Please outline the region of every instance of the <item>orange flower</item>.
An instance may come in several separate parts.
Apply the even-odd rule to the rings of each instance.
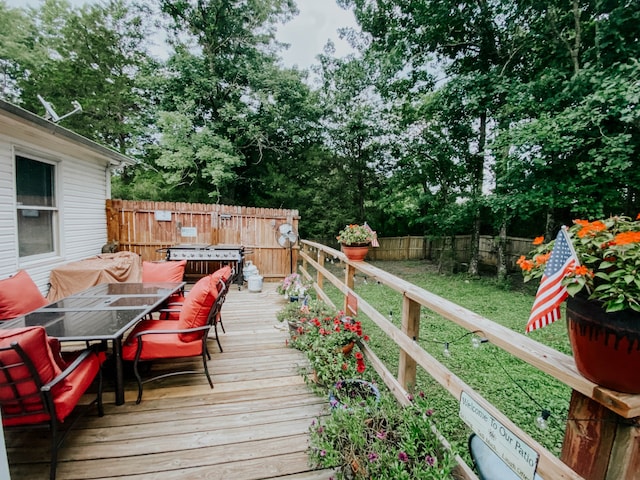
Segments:
[[[597,232],[606,230],[607,226],[603,222],[598,220],[599,221],[590,222],[583,220],[574,220],[574,224],[575,223],[582,226],[583,228],[577,232],[578,237],[583,238],[588,235],[597,233]]]
[[[616,235],[612,243],[616,245],[624,245],[634,243],[640,243],[640,232],[634,231],[630,232],[623,232]]]
[[[521,255],[517,261],[516,263],[518,264],[523,271],[531,271],[535,264],[531,261],[526,259],[525,255]]]
[[[539,245],[543,243],[544,241],[544,236],[539,236],[535,238],[532,243],[534,244],[532,245]]]
[[[575,275],[580,276],[586,276],[593,277],[593,272],[587,267],[583,265],[579,265],[581,266],[577,266],[574,270]]]
[[[535,259],[535,265],[538,266],[545,265],[548,261],[551,255],[551,252],[549,252],[545,254],[540,254],[536,256],[535,255],[534,261]]]
[[[640,220],[640,213],[639,213],[636,218],[636,220]]]

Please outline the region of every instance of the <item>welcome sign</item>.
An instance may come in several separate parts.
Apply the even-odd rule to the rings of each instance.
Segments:
[[[539,454],[511,431],[491,415],[475,400],[467,392],[462,392],[460,402],[460,417],[515,473],[521,480],[533,480],[537,466]]]

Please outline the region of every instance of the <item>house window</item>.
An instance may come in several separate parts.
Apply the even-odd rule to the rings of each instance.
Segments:
[[[55,252],[57,223],[58,212],[55,194],[55,165],[21,156],[16,156],[16,192],[17,220],[19,247],[19,257],[26,257],[51,253]]]

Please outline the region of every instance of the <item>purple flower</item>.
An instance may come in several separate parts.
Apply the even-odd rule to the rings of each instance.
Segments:
[[[320,425],[317,429],[318,434],[319,433],[322,433],[324,430],[325,429],[321,426]]]
[[[326,456],[326,450],[321,450],[320,452],[320,456],[322,457]]]
[[[398,458],[401,462],[405,463],[409,460],[408,456],[404,451],[400,451],[398,454]]]
[[[433,414],[433,409],[428,409],[427,411],[426,409],[425,415],[428,416],[432,416]]]
[[[385,440],[387,435],[386,436],[386,432],[382,431],[380,431],[376,433],[376,437],[381,440]]]
[[[331,399],[330,401],[330,405],[333,409],[334,408],[338,405],[338,401],[335,399]]]
[[[368,458],[370,462],[373,462],[377,460],[378,459],[378,455],[376,453],[372,452],[368,454]]]
[[[435,464],[435,458],[429,455],[426,455],[425,459],[425,463],[430,466],[434,466]]]
[[[410,394],[407,394],[407,396],[408,400],[412,402],[414,398],[412,394],[408,393]]]

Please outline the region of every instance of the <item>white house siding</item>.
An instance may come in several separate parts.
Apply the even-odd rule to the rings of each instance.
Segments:
[[[0,135],[0,278],[5,278],[16,271],[16,259],[17,240],[15,228],[15,219],[14,206],[15,202],[14,189],[14,180],[12,156],[10,145],[6,143],[4,138]]]
[[[67,261],[71,261],[89,257],[101,253],[101,248],[107,241],[105,202],[107,189],[105,183],[105,166],[92,162],[82,161],[72,158],[67,161],[61,166],[63,182],[62,187],[62,197],[63,225],[65,241],[63,255]]]
[[[60,265],[98,254],[107,240],[105,202],[110,188],[106,172],[115,157],[119,161],[118,154],[113,155],[101,153],[104,149],[79,137],[81,141],[72,141],[65,132],[59,133],[56,125],[36,125],[40,119],[33,122],[7,114],[0,108],[0,278],[6,278],[20,269],[26,269],[44,295],[48,291],[50,271]],[[20,261],[17,251],[18,247],[16,227],[14,170],[14,151],[57,162],[56,194],[59,210],[59,255],[36,261]]]

